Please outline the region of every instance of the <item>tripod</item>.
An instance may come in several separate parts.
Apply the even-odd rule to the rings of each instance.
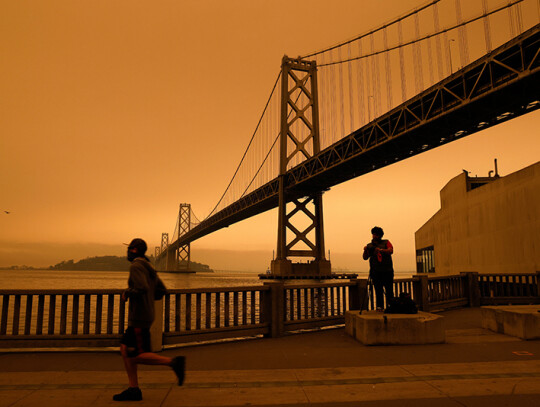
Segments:
[[[368,301],[370,294],[370,288],[368,287],[372,286],[371,272],[368,277],[366,288],[366,294],[363,298],[363,299],[360,310],[360,314],[362,314],[363,311],[367,301]]]

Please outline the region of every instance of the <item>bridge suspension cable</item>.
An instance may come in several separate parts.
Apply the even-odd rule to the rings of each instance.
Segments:
[[[512,38],[510,20],[505,20],[503,10],[512,10],[511,19],[520,34],[539,23],[538,12],[540,8],[537,0],[480,0],[464,2],[460,0],[439,0],[430,2],[404,15],[354,38],[303,56],[302,59],[315,59],[317,63],[320,95],[321,148],[325,148],[443,79],[475,59],[479,58]],[[490,31],[493,24],[497,27],[495,32]]]
[[[382,54],[395,50],[403,48],[407,46],[416,44],[423,41],[460,28],[501,11],[528,0],[513,0],[508,4],[493,10],[469,19],[460,23],[414,39],[404,43],[368,53],[345,59],[341,59],[330,62],[318,64],[318,68],[341,64],[362,59],[364,59]],[[345,45],[353,41],[347,41],[341,45]],[[317,55],[326,51],[322,51],[315,54]],[[340,46],[334,46],[332,49],[338,48]],[[302,57],[302,59],[306,59],[306,57]]]
[[[281,76],[281,72],[276,79],[269,97],[267,101],[251,138],[237,167],[230,181],[222,195],[215,206],[205,219],[209,217],[214,214],[217,209],[222,202],[234,181],[242,166],[252,145],[256,135],[264,118],[273,96],[277,85]],[[266,159],[262,162],[266,161]]]
[[[460,0],[433,0],[378,27],[344,42],[304,55],[302,59],[315,59],[318,69],[319,109],[321,144],[321,150],[336,142],[455,72],[473,60],[485,55],[517,35],[540,23],[540,0],[480,0],[464,2]],[[280,110],[281,90],[277,85],[282,77],[279,73],[247,146],[225,190],[209,214],[201,221],[193,214],[192,226],[196,226],[226,207],[277,177],[279,173],[279,155],[276,146],[280,136]],[[299,143],[305,141],[306,134],[297,121],[289,124]],[[306,157],[296,153],[287,165],[288,169],[300,164]],[[303,99],[302,91],[290,96]],[[286,115],[290,116],[293,108],[289,106]]]

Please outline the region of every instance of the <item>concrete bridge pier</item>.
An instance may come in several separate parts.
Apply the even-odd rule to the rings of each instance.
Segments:
[[[314,278],[321,277],[327,277],[331,275],[331,266],[330,261],[325,259],[308,261],[307,263],[294,263],[288,259],[280,259],[278,260],[272,260],[271,265],[271,272],[274,277],[310,277]]]

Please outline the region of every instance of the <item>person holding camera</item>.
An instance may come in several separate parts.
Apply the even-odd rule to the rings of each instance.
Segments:
[[[384,294],[388,305],[393,297],[393,282],[394,274],[392,258],[393,251],[393,247],[389,240],[382,239],[384,232],[382,228],[376,226],[371,229],[372,237],[372,241],[364,247],[363,256],[364,261],[369,259],[370,269],[370,278],[375,288],[376,300],[376,309],[381,312],[384,308],[384,300],[383,296]]]

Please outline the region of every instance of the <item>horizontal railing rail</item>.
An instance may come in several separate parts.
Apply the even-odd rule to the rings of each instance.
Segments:
[[[288,284],[284,285],[285,316],[284,329],[287,332],[305,329],[311,329],[323,326],[336,325],[344,324],[345,318],[345,312],[351,308],[351,300],[350,287],[356,287],[356,282],[351,282],[322,283],[308,284]]]
[[[179,343],[258,335],[264,335],[269,333],[269,323],[264,314],[266,298],[269,288],[265,286],[243,286],[239,287],[224,287],[208,289],[177,289],[171,290],[164,296],[163,317],[163,343],[167,345]]]
[[[429,311],[435,311],[465,306],[469,303],[469,299],[466,293],[466,275],[452,275],[448,276],[428,278],[428,293]]]
[[[0,347],[59,347],[82,346],[117,346],[121,335],[124,331],[126,324],[126,303],[120,299],[123,290],[0,290],[1,311],[0,316]]]
[[[517,304],[540,303],[540,287],[540,272],[536,273],[504,274],[479,274],[478,281],[481,301],[481,305]]]
[[[156,319],[151,331],[159,339],[158,347],[220,339],[259,336],[277,337],[290,332],[344,324],[345,311],[358,309],[374,310],[373,288],[366,279],[326,280],[315,282],[271,281],[262,285],[169,290],[162,301],[156,302]],[[43,347],[117,347],[127,324],[127,305],[121,298],[122,290],[0,290],[0,348]],[[430,312],[466,306],[540,303],[540,273],[500,274],[483,274],[467,272],[459,275],[435,277],[419,275],[404,279],[396,279],[393,284],[394,296],[407,292],[421,310]]]

